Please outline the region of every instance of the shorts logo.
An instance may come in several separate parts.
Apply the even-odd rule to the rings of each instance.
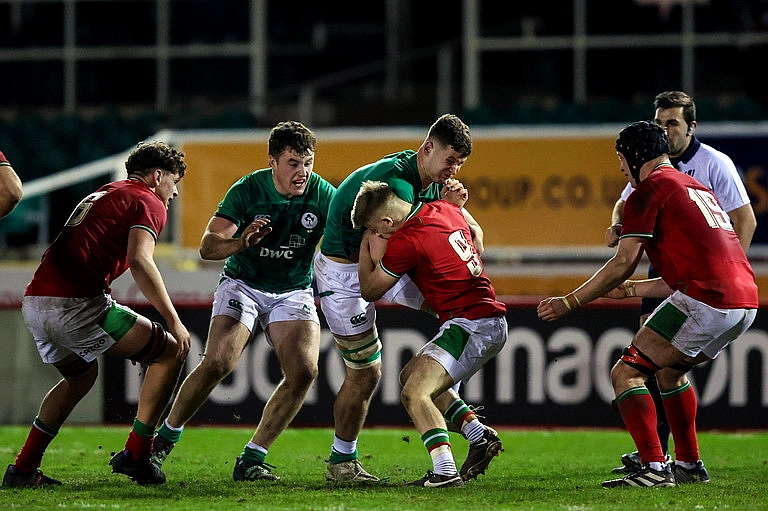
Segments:
[[[357,315],[350,318],[350,323],[355,326],[362,324],[366,321],[366,313],[362,313],[362,314]]]
[[[106,343],[105,339],[100,339],[91,345],[84,348],[78,352],[79,356],[84,358],[87,354],[97,351],[100,348]]]
[[[236,310],[240,312],[243,312],[243,304],[239,301],[234,299],[230,299],[228,302],[228,307]]]
[[[319,221],[317,216],[311,212],[307,212],[302,215],[301,219],[301,223],[304,228],[311,230],[317,227]]]

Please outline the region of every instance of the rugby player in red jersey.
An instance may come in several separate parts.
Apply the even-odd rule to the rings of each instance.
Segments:
[[[162,142],[139,143],[125,162],[127,179],[106,184],[86,197],[78,204],[54,241],[43,254],[42,260],[26,290],[22,305],[24,320],[34,339],[43,362],[53,365],[63,377],[44,397],[27,439],[13,464],[8,466],[2,485],[9,487],[33,487],[62,484],[39,470],[44,453],[73,409],[96,383],[98,371],[97,358],[101,355],[120,357],[147,366],[140,392],[137,414],[124,449],[109,461],[113,471],[127,475],[139,484],[162,484],[165,480],[164,474],[150,463],[150,450],[155,428],[171,396],[190,346],[190,335],[175,310],[153,257],[156,241],[166,224],[169,202],[178,195],[177,185],[187,171],[183,153]],[[165,320],[166,328],[117,303],[111,296],[111,283],[129,268],[140,291]]]
[[[446,182],[445,200],[413,204],[400,198],[386,182],[364,181],[355,199],[351,220],[355,228],[367,227],[359,255],[359,279],[362,298],[373,303],[395,286],[403,276],[408,275],[438,317],[441,330],[405,365],[399,377],[402,385],[401,399],[432,459],[433,467],[423,478],[410,482],[409,486],[434,487],[458,486],[484,472],[489,462],[484,453],[460,476],[454,460],[445,421],[448,410],[459,398],[454,390],[460,382],[465,382],[502,349],[507,339],[506,305],[497,300],[493,286],[484,269],[462,209],[468,193],[457,180]],[[489,456],[499,455],[501,442],[495,442]]]
[[[730,157],[700,140],[696,134],[698,126],[696,105],[692,97],[683,91],[668,90],[660,93],[654,99],[654,121],[665,129],[669,141],[670,161],[677,170],[693,177],[712,190],[720,205],[727,214],[745,252],[750,246],[756,227],[756,218],[741,174]],[[628,182],[612,209],[612,224],[606,231],[606,245],[615,248],[621,233],[625,202],[634,189]],[[668,453],[670,430],[655,378],[649,378],[646,383],[656,406],[658,422],[657,429],[664,452]],[[642,464],[636,451],[621,454],[621,465],[611,470],[616,473],[633,474]],[[664,298],[643,298],[640,303],[640,325],[644,324],[649,314],[661,303]],[[708,480],[706,469],[702,467],[697,479]],[[648,278],[659,277],[652,265],[648,270]]]
[[[678,483],[707,482],[709,477],[700,458],[696,427],[697,396],[686,375],[693,366],[714,358],[752,325],[758,305],[758,294],[754,274],[732,225],[712,191],[690,176],[675,169],[669,159],[669,143],[664,128],[652,122],[641,121],[629,125],[620,132],[616,144],[622,171],[635,189],[625,204],[624,220],[615,255],[587,281],[566,296],[548,298],[540,302],[537,315],[545,321],[553,321],[599,297],[666,297],[639,330],[611,371],[616,406],[638,450],[642,464],[639,469],[623,478],[603,482],[604,487],[672,487]],[[656,429],[657,417],[653,401],[644,382],[655,375],[674,441],[675,461],[667,463]],[[630,280],[644,252],[661,277],[641,280]]]

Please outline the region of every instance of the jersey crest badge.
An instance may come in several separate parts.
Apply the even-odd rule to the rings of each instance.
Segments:
[[[314,214],[310,212],[307,212],[302,215],[301,219],[301,223],[304,228],[311,230],[317,227],[319,221],[318,217]]]

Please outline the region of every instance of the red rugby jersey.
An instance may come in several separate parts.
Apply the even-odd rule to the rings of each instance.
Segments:
[[[27,287],[24,295],[68,297],[91,297],[110,292],[110,284],[128,269],[127,255],[128,235],[131,228],[144,228],[156,238],[164,227],[167,219],[167,209],[161,199],[143,182],[131,179],[127,179],[106,184],[85,198],[79,203],[50,247],[44,252],[41,263]]]
[[[727,215],[720,206],[712,191],[691,177],[666,164],[641,181],[627,200],[621,237],[644,237],[644,248],[652,265],[670,287],[706,304],[718,308],[757,308],[759,299],[755,276]]]
[[[441,323],[449,319],[458,317],[472,319],[505,315],[506,305],[496,300],[495,291],[485,271],[476,250],[471,241],[471,233],[459,207],[443,200],[419,204],[401,228],[388,239],[386,251],[380,263],[383,270],[399,278],[406,274],[413,280],[439,318]]]

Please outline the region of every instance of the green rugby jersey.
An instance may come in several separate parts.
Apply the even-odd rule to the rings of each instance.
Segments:
[[[401,199],[410,203],[421,202],[429,202],[440,198],[441,185],[433,183],[425,190],[423,190],[418,170],[416,153],[412,150],[407,150],[389,155],[373,163],[360,167],[343,180],[331,202],[324,236],[321,245],[321,250],[324,255],[356,260],[363,234],[363,229],[357,230],[352,227],[351,213],[355,198],[363,181],[369,180],[386,182]]]
[[[272,231],[256,245],[232,255],[225,262],[224,271],[226,275],[243,281],[255,289],[275,293],[281,293],[310,287],[312,279],[312,264],[316,246],[322,236],[327,219],[329,205],[336,188],[316,173],[311,173],[304,195],[288,198],[277,192],[273,183],[271,168],[255,171],[239,179],[228,191],[219,205],[215,215],[230,220],[239,227],[234,237],[239,237],[243,230],[256,218],[269,218]]]

